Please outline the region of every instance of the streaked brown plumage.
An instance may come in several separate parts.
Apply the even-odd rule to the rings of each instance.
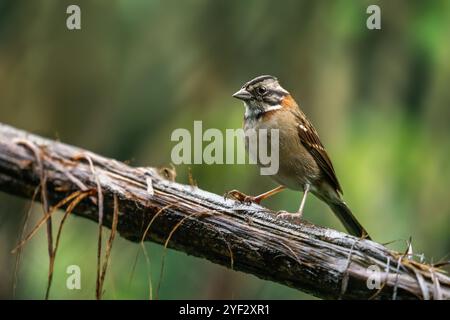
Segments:
[[[369,238],[367,232],[356,219],[341,197],[343,193],[331,161],[321,141],[317,132],[288,91],[281,87],[275,77],[269,76],[260,76],[248,82],[237,92],[233,96],[243,101],[246,108],[244,120],[244,131],[266,129],[279,129],[279,171],[272,178],[282,186],[256,197],[249,197],[235,190],[229,193],[237,199],[258,202],[286,188],[303,191],[304,193],[298,213],[292,214],[283,212],[280,216],[291,217],[296,215],[301,217],[306,198],[309,191],[323,201],[327,203],[349,232],[356,236]]]

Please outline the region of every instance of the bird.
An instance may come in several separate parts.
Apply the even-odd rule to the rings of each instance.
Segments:
[[[367,232],[358,221],[343,199],[343,192],[330,158],[313,125],[288,91],[282,87],[276,77],[269,75],[261,75],[247,82],[232,96],[242,101],[245,107],[244,122],[245,137],[250,131],[259,132],[264,128],[266,133],[278,128],[279,158],[279,167],[277,172],[270,176],[279,186],[258,196],[249,196],[237,190],[227,191],[226,196],[241,201],[258,203],[286,189],[298,190],[303,192],[298,211],[294,213],[283,211],[278,211],[277,218],[291,219],[295,218],[302,219],[303,212],[308,194],[311,193],[328,205],[349,233],[354,236],[366,239],[371,239]],[[248,153],[249,146],[247,138],[245,145]],[[261,166],[260,161],[256,162]]]

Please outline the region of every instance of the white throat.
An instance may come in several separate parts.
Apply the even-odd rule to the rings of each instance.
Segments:
[[[269,106],[269,107],[265,109],[264,113],[267,112],[281,109],[283,107],[280,105],[272,105],[274,106]]]
[[[245,105],[245,118],[251,118],[255,117],[255,118],[265,113],[276,110],[282,109],[282,106],[280,105],[275,105],[269,106],[263,110],[251,107],[249,107],[246,103]]]

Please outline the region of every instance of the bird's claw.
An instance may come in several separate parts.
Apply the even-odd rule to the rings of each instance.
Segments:
[[[281,210],[276,213],[276,219],[280,219],[295,220],[301,220],[302,216],[302,213],[298,212],[294,213],[286,212],[288,211]]]
[[[252,203],[258,203],[256,198],[252,196],[249,196],[237,190],[233,190],[226,192],[224,195],[224,199],[233,199],[242,203],[249,205]]]

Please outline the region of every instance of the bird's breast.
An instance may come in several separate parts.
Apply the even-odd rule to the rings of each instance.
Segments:
[[[298,133],[298,124],[292,116],[286,111],[277,110],[276,112],[270,112],[257,119],[248,119],[244,122],[245,142],[245,146],[250,158],[254,160],[260,167],[268,167],[267,159],[271,159],[271,161],[278,161],[278,169],[276,173],[271,176],[277,182],[289,188],[299,190],[303,190],[305,183],[311,183],[320,178],[320,171],[318,166],[314,159],[303,145],[300,140]]]

